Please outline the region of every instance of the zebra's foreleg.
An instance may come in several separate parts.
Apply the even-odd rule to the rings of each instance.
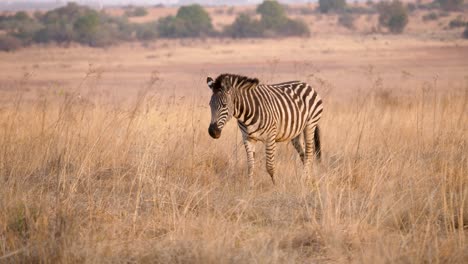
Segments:
[[[300,135],[292,139],[292,144],[300,156],[302,162],[304,165],[304,161],[305,155],[303,148],[303,145],[300,138],[302,136]]]
[[[266,168],[270,176],[273,183],[274,185],[275,183],[275,178],[274,180],[275,172],[275,161],[276,147],[276,143],[274,139],[270,140],[265,143],[266,147]]]
[[[243,140],[247,155],[248,169],[248,175],[251,189],[254,185],[254,181],[253,177],[255,164],[255,141],[248,138],[244,138]]]

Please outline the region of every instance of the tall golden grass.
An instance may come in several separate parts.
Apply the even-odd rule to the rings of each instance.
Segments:
[[[321,125],[324,161],[315,164],[310,179],[303,179],[300,159],[290,144],[282,144],[279,149],[277,185],[273,186],[264,168],[263,145],[257,144],[256,188],[249,191],[244,150],[235,123],[231,122],[217,142],[208,136],[209,111],[207,98],[160,93],[151,88],[160,85],[157,76],[153,76],[134,101],[114,101],[99,95],[79,96],[79,87],[62,92],[45,91],[32,99],[19,92],[11,96],[0,112],[0,263],[235,263],[323,263],[327,262],[350,263],[468,263],[468,202],[467,87],[442,87],[432,80],[417,88],[404,86],[392,89],[377,78],[370,77],[369,86],[346,97],[335,98],[322,80],[317,88],[326,102]],[[18,82],[18,91],[28,82]]]

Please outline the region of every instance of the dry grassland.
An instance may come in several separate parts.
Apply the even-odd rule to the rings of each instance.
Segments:
[[[468,118],[467,41],[452,43],[399,36],[326,36],[307,39],[223,41],[219,40],[158,41],[154,43],[121,45],[107,49],[35,47],[10,54],[0,53],[0,263],[374,263],[468,263],[468,159],[467,130]],[[246,175],[246,157],[235,122],[229,123],[219,140],[212,140],[207,132],[210,115],[208,104],[210,92],[205,83],[205,76],[233,72],[257,76],[264,82],[298,79],[310,81],[322,96],[325,106],[321,127],[324,157],[322,163],[313,165],[311,179],[302,179],[300,159],[290,144],[282,144],[279,149],[277,186],[273,186],[264,168],[263,145],[257,144],[256,187],[250,192]]]

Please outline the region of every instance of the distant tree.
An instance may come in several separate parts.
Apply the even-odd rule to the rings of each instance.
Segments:
[[[161,18],[158,22],[159,35],[165,37],[198,37],[206,35],[210,35],[214,32],[213,27],[211,22],[211,18],[207,12],[203,8],[203,7],[197,4],[192,5],[180,7],[175,17],[171,16]]]
[[[80,6],[74,3],[68,3],[66,6],[52,10],[47,12],[42,16],[40,20],[44,24],[45,28],[36,33],[35,40],[39,42],[47,42],[54,41],[60,43],[68,43],[73,41],[77,38],[74,29],[74,25],[79,18],[92,10],[86,7]]]
[[[355,17],[351,14],[347,12],[343,12],[343,13],[339,15],[338,19],[338,23],[344,27],[350,29],[350,30],[355,28],[354,21],[355,23]]]
[[[159,19],[157,25],[158,30],[158,34],[162,37],[171,38],[184,37],[188,37],[187,28],[185,25],[185,22],[180,19],[178,19],[174,16],[168,16]]]
[[[465,27],[467,24],[468,26],[468,22],[465,22],[463,18],[460,16],[458,16],[458,17],[454,19],[449,22],[449,26],[450,28],[454,28]]]
[[[291,19],[287,19],[286,23],[285,23],[278,29],[278,33],[282,36],[308,36],[310,35],[310,31],[308,26],[303,20],[297,19],[295,20]]]
[[[440,4],[441,8],[447,11],[457,11],[462,9],[463,8],[464,0],[435,0],[436,2]]]
[[[27,13],[23,11],[21,11],[17,12],[14,16],[14,19],[20,21],[31,20],[31,19]]]
[[[331,11],[341,11],[345,9],[346,7],[346,1],[344,0],[319,0],[319,11],[322,13],[327,13]]]
[[[148,12],[145,7],[134,7],[136,8],[131,7],[125,11],[125,15],[129,17],[140,17],[145,16],[149,13]]]
[[[261,15],[261,21],[263,25],[266,29],[273,29],[281,26],[287,22],[287,18],[285,8],[281,4],[276,1],[263,1],[257,8],[257,13]]]
[[[395,33],[401,33],[404,29],[408,22],[408,13],[407,9],[403,3],[397,0],[390,2],[380,2],[377,7],[379,14],[379,24],[384,27],[388,28],[390,32]]]
[[[177,13],[176,18],[184,22],[187,32],[185,33],[189,36],[200,36],[204,34],[209,34],[213,32],[213,28],[210,15],[205,11],[203,7],[197,4],[192,4],[194,5],[184,6],[180,7]]]
[[[14,37],[20,39],[23,44],[27,44],[31,42],[36,31],[37,31],[41,28],[41,24],[36,20],[32,18],[24,11],[21,11],[14,14],[15,15],[10,15],[0,16],[0,30],[4,31],[9,35]]]
[[[136,38],[140,40],[146,41],[155,39],[159,36],[158,33],[158,27],[157,23],[153,22],[149,22],[149,23],[142,24],[138,24],[136,27]]]
[[[263,37],[264,28],[262,24],[257,20],[253,19],[250,15],[244,13],[240,13],[236,18],[232,25],[228,26],[225,30],[225,34],[231,37],[236,38],[250,38]]]
[[[100,23],[99,19],[99,15],[96,11],[91,11],[77,19],[73,26],[76,36],[76,40],[81,43],[93,45],[96,37],[99,32]]]
[[[0,35],[0,51],[7,51],[7,52],[16,50],[22,47],[23,45],[21,40],[15,37],[7,35]]]
[[[310,33],[307,24],[301,20],[294,20],[287,17],[285,7],[276,1],[267,1],[262,2],[256,9],[257,13],[261,16],[260,21],[244,13],[237,16],[233,24],[225,28],[224,33],[229,36],[236,38],[261,37],[292,36],[306,36]]]
[[[424,21],[428,21],[437,20],[439,17],[437,13],[435,12],[431,12],[427,14],[422,16],[422,20]]]

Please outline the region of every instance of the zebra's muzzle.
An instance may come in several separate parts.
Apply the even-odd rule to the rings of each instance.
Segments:
[[[210,136],[213,138],[217,139],[218,138],[221,136],[221,131],[216,124],[210,124],[208,131]]]

